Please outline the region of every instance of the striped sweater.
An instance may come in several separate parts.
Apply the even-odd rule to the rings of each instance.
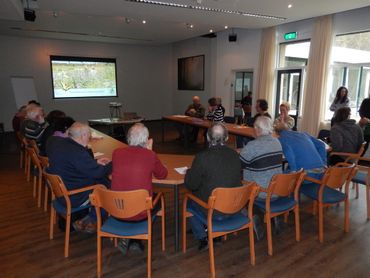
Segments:
[[[240,154],[240,158],[242,163],[243,171],[243,179],[249,181],[254,181],[262,187],[267,188],[271,179],[273,175],[277,174],[282,173],[282,158],[283,154],[281,145],[278,139],[271,136],[270,134],[266,136],[261,136],[254,140],[249,142],[242,150]]]
[[[217,106],[217,108],[213,111],[208,113],[207,115],[207,119],[214,122],[224,122],[224,109],[223,111],[222,106]]]

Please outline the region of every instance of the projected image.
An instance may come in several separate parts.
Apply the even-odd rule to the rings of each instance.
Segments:
[[[63,98],[108,97],[117,97],[116,80],[116,64],[115,59],[87,58],[76,57],[50,56],[51,64],[53,84],[53,90],[54,98]]]

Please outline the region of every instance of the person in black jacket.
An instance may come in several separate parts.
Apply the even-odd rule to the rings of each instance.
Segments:
[[[68,191],[96,184],[103,184],[110,188],[108,177],[112,170],[112,164],[108,158],[101,158],[96,161],[87,146],[91,136],[90,129],[87,125],[76,122],[68,129],[68,138],[53,136],[47,141],[46,152],[49,159],[49,167],[47,171],[52,174],[59,175],[63,181]],[[93,232],[96,227],[96,219],[95,210],[92,209],[87,217],[81,220],[78,220],[73,223],[73,227],[77,230],[82,231]],[[71,195],[70,198],[72,207],[79,207],[85,205],[89,202],[89,195],[91,192],[87,191],[77,194]]]
[[[241,164],[237,152],[225,145],[228,138],[228,131],[222,123],[215,123],[212,127],[208,129],[207,136],[207,140],[209,144],[209,148],[196,155],[191,167],[187,172],[185,178],[185,186],[196,196],[205,202],[208,202],[208,198],[211,194],[212,190],[218,187],[236,187],[241,186]],[[190,218],[190,223],[194,236],[199,242],[199,251],[208,247],[206,228],[196,215]],[[188,206],[206,216],[206,211],[194,202],[189,200]],[[227,216],[215,211],[215,215],[219,221]]]

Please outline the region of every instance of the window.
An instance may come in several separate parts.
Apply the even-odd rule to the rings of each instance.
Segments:
[[[50,56],[53,90],[53,97],[57,99],[60,98],[75,98],[108,97],[117,97],[116,72],[116,60],[113,59],[77,57],[55,56]]]
[[[307,65],[308,57],[309,57],[310,41],[300,41],[302,42],[284,43],[280,44],[279,63],[279,67],[283,68],[286,67],[303,67]]]
[[[329,79],[329,91],[326,100],[326,108],[325,119],[332,119],[333,113],[329,109],[330,106],[335,97],[337,89],[341,86],[347,87],[349,92],[350,103],[352,118],[359,119],[358,111],[363,99],[369,96],[370,90],[370,32],[365,32],[352,34],[340,35],[335,38],[333,49],[333,63],[331,67],[331,73]]]

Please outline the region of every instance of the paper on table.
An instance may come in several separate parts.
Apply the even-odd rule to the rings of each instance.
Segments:
[[[173,115],[176,117],[181,118],[186,118],[190,116],[185,115]]]
[[[189,167],[186,166],[182,167],[174,168],[176,172],[178,172],[180,174],[185,175],[187,170],[189,169],[187,168]]]
[[[95,152],[94,154],[94,158],[96,158],[104,155],[104,153],[99,152]]]

